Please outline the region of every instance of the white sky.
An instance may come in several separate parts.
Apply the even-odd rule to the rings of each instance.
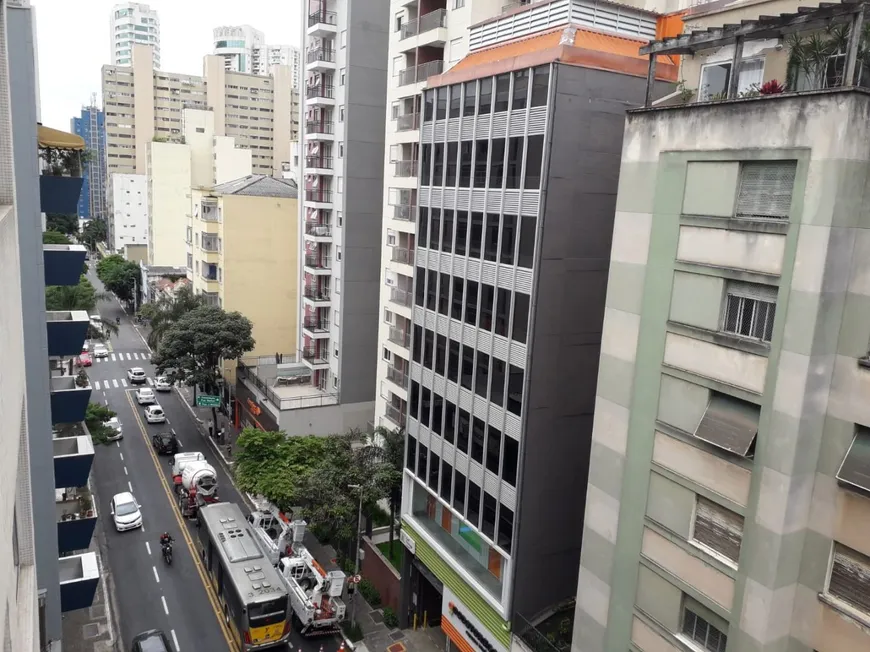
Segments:
[[[100,90],[101,65],[110,63],[109,21],[116,0],[31,0],[36,12],[42,121],[45,125],[69,131],[71,118],[80,114],[81,107],[89,103],[91,93],[97,93],[97,100],[101,105]],[[158,11],[161,31],[161,65],[164,70],[179,73],[202,74],[202,56],[212,53],[212,29],[219,26],[248,24],[264,32],[267,43],[300,45],[301,35],[302,0],[151,0],[145,4]]]

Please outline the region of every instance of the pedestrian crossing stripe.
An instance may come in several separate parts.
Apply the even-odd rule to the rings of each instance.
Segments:
[[[151,354],[142,352],[134,352],[130,353],[112,353],[108,358],[98,358],[93,362],[100,363],[112,361],[113,362],[119,361],[122,362],[135,360],[150,361],[151,359]]]
[[[128,383],[126,379],[122,378],[121,380],[116,379],[100,381],[92,381],[92,386],[94,390],[107,390],[113,387],[115,388],[128,387]],[[154,379],[146,376],[147,386],[156,387]],[[137,387],[132,385],[131,385],[131,387]]]

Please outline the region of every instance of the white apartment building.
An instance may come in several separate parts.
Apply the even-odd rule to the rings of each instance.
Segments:
[[[438,0],[428,4],[420,0],[392,0],[390,7],[389,59],[391,68],[388,80],[387,123],[385,141],[381,265],[379,350],[377,376],[379,389],[376,406],[376,424],[392,428],[400,426],[396,419],[405,419],[389,407],[395,400],[406,401],[405,377],[410,365],[411,324],[413,308],[412,288],[416,226],[419,152],[421,116],[420,94],[428,78],[446,72],[469,52],[469,27],[516,8],[499,0]]]
[[[111,49],[110,60],[113,65],[131,65],[132,59],[132,45],[137,44],[149,45],[153,46],[152,60],[153,68],[157,70],[160,66],[160,24],[157,11],[151,9],[149,5],[140,3],[123,3],[113,6],[110,21],[110,31]]]
[[[301,70],[301,59],[298,48],[288,45],[266,45],[264,33],[247,24],[239,26],[221,26],[213,29],[213,54],[223,58],[226,70],[263,76],[268,75],[273,65],[286,65],[291,67],[292,73],[293,89],[299,89]]]
[[[146,174],[115,174],[111,177],[110,185],[110,202],[113,207],[112,218],[109,222],[108,242],[114,252],[123,252],[127,246],[148,245],[148,191]]]

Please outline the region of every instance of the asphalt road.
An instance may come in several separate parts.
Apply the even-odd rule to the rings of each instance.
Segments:
[[[135,389],[126,381],[126,369],[141,366],[152,381],[156,375],[147,346],[116,301],[101,301],[98,310],[105,321],[121,317],[120,332],[109,340],[110,354],[108,360],[95,362],[87,372],[94,388],[91,401],[104,403],[117,413],[123,430],[124,439],[106,446],[97,446],[92,477],[107,538],[108,562],[116,589],[115,601],[121,634],[121,649],[128,650],[133,635],[149,629],[162,629],[175,647],[175,652],[236,652],[215,599],[205,580],[194,546],[195,527],[180,516],[172,496],[169,457],[156,457],[150,444],[152,434],[171,429],[176,432],[183,452],[201,451],[217,470],[220,500],[239,504],[248,513],[244,502],[232,484],[218,457],[201,435],[190,412],[176,392],[158,393],[158,401],[167,416],[167,424],[147,425],[134,396]],[[115,494],[130,489],[142,507],[143,529],[119,533],[114,528],[110,514],[110,501]],[[293,631],[288,649],[309,652],[337,652],[339,645],[338,638],[305,640]],[[166,530],[175,538],[173,565],[167,566],[160,555],[159,536]],[[90,273],[91,281],[102,291],[100,282]]]

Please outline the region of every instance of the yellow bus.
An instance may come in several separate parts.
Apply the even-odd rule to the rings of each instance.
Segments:
[[[241,652],[268,648],[286,642],[290,633],[289,593],[285,583],[253,537],[250,526],[240,508],[234,503],[219,503],[203,506],[198,513],[198,546],[202,561],[219,600],[223,615]]]

